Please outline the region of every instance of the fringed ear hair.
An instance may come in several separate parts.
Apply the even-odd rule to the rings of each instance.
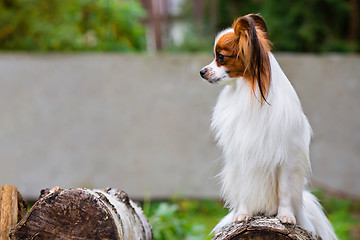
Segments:
[[[261,103],[266,102],[266,98],[269,90],[271,78],[271,72],[269,56],[270,47],[267,35],[267,30],[265,22],[260,15],[251,14],[239,18],[235,20],[232,26],[235,34],[239,39],[238,50],[237,57],[241,59],[245,66],[244,75],[244,79],[247,79],[251,84],[253,94],[255,95],[257,85],[261,96]]]
[[[258,14],[251,14],[247,15],[247,16],[253,19],[254,23],[254,25],[260,29],[266,36],[268,39],[268,32],[266,23],[264,19]]]

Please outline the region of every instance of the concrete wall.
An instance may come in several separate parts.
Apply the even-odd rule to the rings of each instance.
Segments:
[[[198,73],[201,67],[211,61],[211,55],[159,55],[155,56],[103,54],[54,55],[0,54],[0,184],[15,184],[26,198],[36,198],[41,189],[58,185],[62,187],[118,187],[128,192],[134,198],[150,197],[161,198],[176,194],[194,197],[218,197],[218,186],[215,177],[219,170],[219,153],[209,131],[210,114],[220,88],[207,84],[201,80]],[[311,149],[314,183],[333,189],[360,196],[360,56],[322,56],[277,54],[277,58],[298,92],[305,111],[313,127],[315,136]]]

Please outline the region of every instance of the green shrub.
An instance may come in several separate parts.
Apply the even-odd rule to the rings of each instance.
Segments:
[[[145,16],[145,12],[137,0],[133,0],[28,0],[0,0],[0,50],[51,51],[81,51],[85,50],[108,51],[118,51],[141,50],[145,48],[145,30],[140,21]]]
[[[190,37],[186,36],[182,46],[177,46],[176,49],[184,49],[190,51],[194,51],[194,45],[196,47],[195,51],[202,51],[207,46],[206,52],[212,49],[206,45],[199,47],[196,46],[202,43],[204,38],[211,36],[213,42],[214,35],[219,31],[230,26],[237,17],[252,13],[260,13],[266,20],[268,27],[270,39],[273,43],[274,51],[309,52],[360,52],[360,31],[359,31],[360,21],[359,14],[352,10],[356,4],[353,7],[351,1],[336,0],[301,0],[297,1],[289,0],[244,0],[240,1],[236,0],[204,0],[205,7],[203,20],[200,28]],[[193,16],[193,1],[187,0],[183,8],[183,12],[185,19],[189,19],[189,25],[193,25],[194,21]],[[195,36],[199,39],[196,41],[192,38]],[[188,44],[191,43],[196,42],[196,44]]]

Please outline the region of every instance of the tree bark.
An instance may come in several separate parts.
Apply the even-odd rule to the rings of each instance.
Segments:
[[[319,240],[320,238],[313,236],[307,232],[296,225],[288,224],[284,224],[280,222],[277,218],[272,218],[257,216],[246,222],[234,223],[227,225],[221,229],[217,232],[215,234],[212,240],[235,240],[239,239],[258,240],[262,239],[273,240]]]
[[[101,239],[137,239],[147,240],[152,239],[152,232],[151,227],[140,207],[130,200],[125,192],[115,189],[98,190],[82,189],[70,189],[64,190],[57,187],[50,190],[42,190],[39,200],[36,202],[29,212],[19,223],[10,234],[10,239]]]
[[[0,239],[9,239],[9,233],[12,227],[16,225],[24,216],[26,214],[27,206],[25,202],[20,194],[16,188],[16,187],[9,185],[5,185],[0,188]]]

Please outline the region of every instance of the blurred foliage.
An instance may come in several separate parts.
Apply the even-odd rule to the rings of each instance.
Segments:
[[[165,49],[166,51],[175,52],[211,52],[214,42],[214,38],[213,34],[207,33],[203,35],[200,34],[204,31],[199,31],[199,29],[194,25],[189,23],[189,27],[185,30],[184,35],[184,39],[182,43],[178,44],[170,43],[170,46]]]
[[[337,235],[340,240],[353,240],[360,239],[360,199],[341,198],[330,195],[319,189],[313,192],[319,199],[327,214],[332,224]]]
[[[138,1],[134,0],[25,0],[0,0],[0,50],[55,51],[80,51],[85,50],[108,51],[119,51],[140,50],[145,49],[145,29],[140,20],[145,17],[145,12]]]
[[[208,45],[202,43],[211,35],[212,42],[215,34],[219,31],[230,26],[237,17],[252,13],[260,13],[266,20],[268,27],[270,39],[273,43],[273,47],[275,51],[307,52],[360,52],[360,29],[351,29],[351,26],[359,26],[360,22],[359,11],[352,11],[351,2],[342,0],[299,0],[299,1],[287,0],[204,0],[205,5],[204,10],[204,16],[201,25],[198,24],[197,29],[192,36],[186,36],[182,46],[175,47],[175,49],[182,49],[190,51],[201,51],[205,48],[210,49]],[[194,16],[193,1],[187,0],[183,8],[183,14],[189,21],[189,25],[194,26]],[[357,19],[358,23],[350,24],[356,17],[352,19],[351,14],[357,14]],[[354,36],[350,35],[352,31]],[[196,47],[200,45],[203,47]]]
[[[210,233],[216,222],[227,214],[227,210],[222,208],[222,206],[219,202],[212,200],[200,200],[178,199],[174,199],[166,202],[145,202],[143,209],[148,218],[153,230],[154,239],[159,240],[198,240],[211,239]]]
[[[222,203],[212,200],[193,200],[176,198],[168,201],[156,202],[145,201],[143,208],[144,212],[147,216],[152,226],[155,240],[193,240],[202,239],[210,240],[213,235],[209,235],[214,226],[229,212],[223,208]],[[332,196],[324,193],[323,191],[318,190],[314,193],[319,199],[324,208],[340,240],[351,240],[360,239],[360,199],[341,198]]]
[[[185,218],[179,214],[179,205],[174,203],[170,203],[162,202],[155,208],[149,220],[153,228],[153,232],[154,238],[159,240],[164,239],[197,239],[201,240],[205,238],[204,231],[204,225],[200,224],[193,224]]]

